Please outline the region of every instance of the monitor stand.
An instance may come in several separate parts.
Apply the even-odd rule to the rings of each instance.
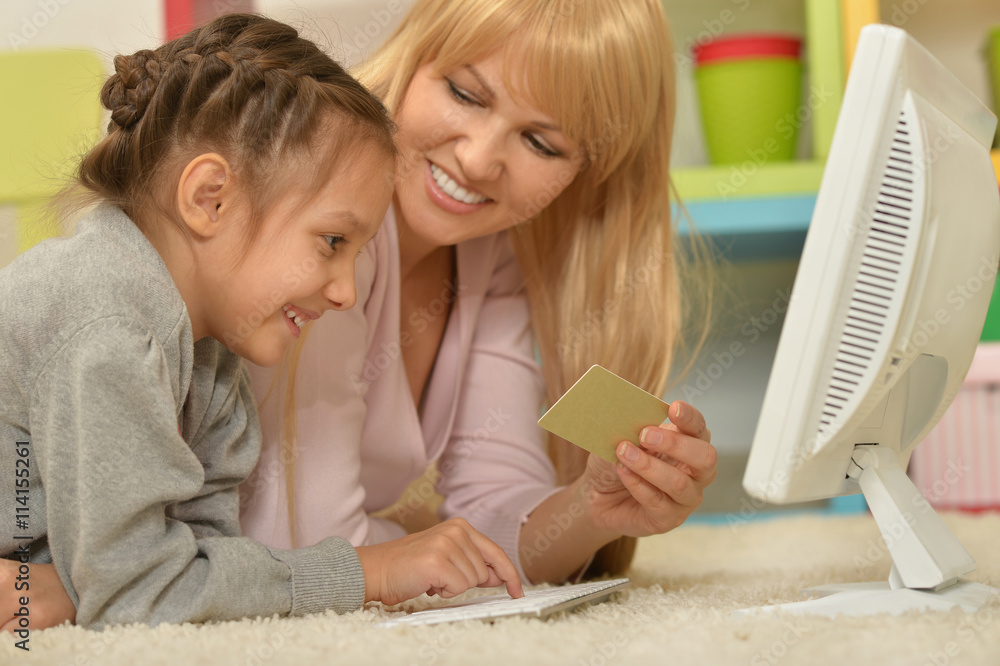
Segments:
[[[738,615],[774,612],[833,616],[840,615],[901,614],[908,611],[947,610],[957,607],[969,612],[976,612],[987,604],[1000,605],[999,589],[958,578],[976,568],[973,559],[899,466],[897,453],[887,447],[860,445],[855,447],[849,476],[858,481],[894,563],[887,582],[837,584],[805,589],[803,593],[818,597],[803,601],[737,611]]]

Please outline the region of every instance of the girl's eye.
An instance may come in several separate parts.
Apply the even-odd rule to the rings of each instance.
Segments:
[[[480,102],[468,93],[455,85],[450,79],[445,78],[451,95],[460,102],[466,104],[471,104],[481,106]]]
[[[339,245],[345,242],[344,236],[328,235],[322,236],[329,246],[331,250],[336,250]]]
[[[550,148],[538,140],[538,139],[534,134],[526,133],[525,136],[533,149],[540,154],[546,157],[559,157],[563,154]]]

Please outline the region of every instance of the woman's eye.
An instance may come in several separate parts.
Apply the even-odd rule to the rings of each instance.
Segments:
[[[451,95],[457,100],[462,103],[482,106],[476,99],[465,91],[458,87],[449,79],[445,78]]]
[[[537,152],[547,157],[558,157],[563,154],[550,148],[538,140],[534,134],[526,133],[525,135],[532,148]]]

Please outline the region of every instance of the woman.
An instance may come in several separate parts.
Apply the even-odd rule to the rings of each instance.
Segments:
[[[264,452],[255,474],[243,487],[242,525],[247,534],[271,546],[308,545],[336,533],[359,547],[403,536],[428,505],[429,481],[405,489],[435,462],[442,503],[434,519],[461,516],[504,548],[529,582],[563,581],[583,572],[622,571],[631,559],[634,537],[665,532],[680,524],[700,502],[702,491],[714,478],[716,457],[700,412],[680,401],[670,406],[671,425],[644,429],[645,447],[621,446],[616,467],[562,441],[548,441],[535,423],[544,404],[551,404],[596,362],[655,394],[662,394],[687,308],[671,233],[669,162],[674,109],[672,50],[663,10],[657,0],[420,0],[360,75],[395,115],[401,155],[393,204],[379,234],[358,261],[357,307],[311,323],[285,377],[253,372],[265,437]],[[36,629],[72,616],[46,601],[59,595],[41,591],[32,601]],[[0,596],[0,619],[10,616]],[[38,570],[38,584],[52,583]]]
[[[616,542],[603,570],[622,570],[632,551],[618,539],[664,532],[680,524],[700,501],[703,488],[715,477],[715,456],[700,412],[679,402],[671,406],[671,426],[645,431],[646,450],[623,446],[616,467],[563,442],[550,442],[554,472],[536,419],[543,404],[552,404],[592,363],[599,363],[652,392],[662,394],[681,326],[682,300],[671,236],[669,158],[674,109],[672,51],[662,7],[656,0],[465,0],[421,0],[359,75],[394,113],[402,158],[392,208],[371,250],[359,262],[357,309],[315,322],[287,381],[295,386],[294,401],[266,400],[262,414],[266,444],[257,475],[245,485],[242,524],[248,535],[275,546],[305,545],[337,533],[360,545],[404,536],[404,522],[428,503],[429,483],[403,491],[436,462],[441,519],[461,515],[504,548],[531,582],[562,581],[580,571],[600,548]],[[262,397],[273,389],[273,375],[255,372],[255,391]]]

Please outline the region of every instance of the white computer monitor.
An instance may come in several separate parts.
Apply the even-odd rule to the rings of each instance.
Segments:
[[[1000,256],[1000,192],[989,154],[997,118],[929,53],[902,29],[875,24],[862,30],[815,209],[802,254],[744,478],[745,491],[758,500],[783,504],[863,492],[894,562],[888,585],[841,586],[844,594],[784,609],[817,612],[896,612],[914,605],[935,609],[956,601],[969,610],[995,591],[958,579],[975,568],[973,560],[905,475],[911,452],[950,406],[970,366],[985,319]],[[887,589],[897,592],[875,599]]]

